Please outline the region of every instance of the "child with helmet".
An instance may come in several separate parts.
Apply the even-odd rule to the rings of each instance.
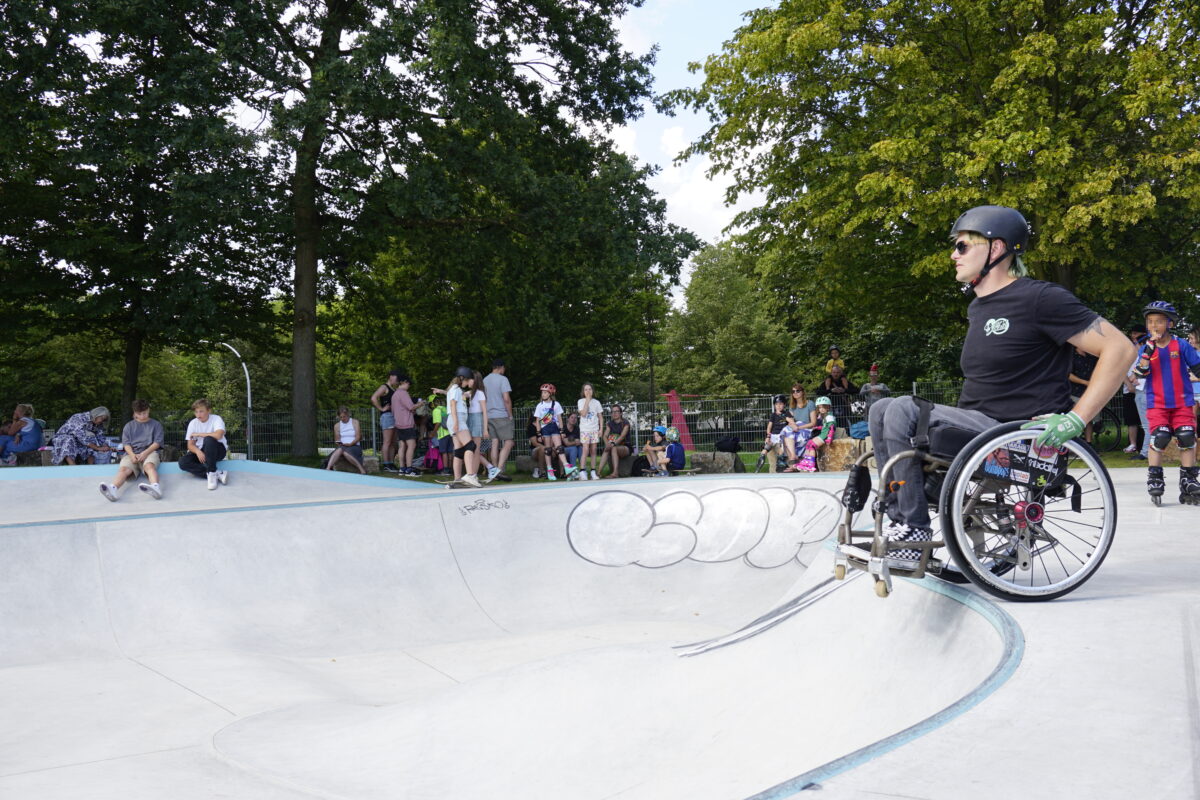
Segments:
[[[805,446],[804,456],[795,462],[787,471],[796,471],[813,472],[817,471],[817,464],[816,455],[819,448],[834,438],[836,429],[836,418],[832,411],[832,405],[829,398],[824,396],[816,398],[817,414],[821,426],[808,441]]]
[[[774,408],[768,419],[763,447],[756,466],[756,471],[761,470],[764,462],[769,459],[769,472],[776,472],[776,460],[775,455],[777,448],[784,447],[789,465],[796,460],[795,440],[791,433],[797,430],[797,422],[792,412],[787,406],[787,399],[782,395],[776,395],[774,399]]]
[[[658,459],[658,475],[667,476],[676,471],[683,469],[685,465],[685,452],[683,446],[679,441],[680,435],[676,427],[666,427],[663,433],[666,445]],[[659,430],[660,426],[654,430]]]
[[[551,481],[558,480],[553,465],[553,457],[556,456],[562,468],[564,476],[569,478],[577,468],[568,463],[563,445],[562,430],[562,407],[555,398],[556,388],[552,383],[544,383],[540,388],[541,398],[534,411],[535,422],[545,443],[544,455],[547,478]]]
[[[1165,487],[1161,456],[1173,437],[1179,444],[1181,466],[1179,480],[1180,503],[1200,506],[1200,480],[1196,463],[1196,418],[1193,408],[1196,401],[1188,371],[1200,375],[1200,355],[1190,343],[1174,335],[1171,330],[1180,318],[1172,303],[1159,300],[1148,304],[1143,310],[1148,335],[1134,370],[1136,377],[1145,379],[1148,429],[1151,440],[1148,455],[1147,491],[1155,504],[1160,504]]]

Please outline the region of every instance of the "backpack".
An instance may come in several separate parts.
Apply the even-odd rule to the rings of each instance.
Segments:
[[[736,453],[740,452],[740,438],[736,436],[726,436],[715,441],[715,450],[721,452]]]
[[[868,422],[864,420],[860,420],[851,424],[849,431],[849,437],[856,439],[866,439],[869,435],[869,426]]]

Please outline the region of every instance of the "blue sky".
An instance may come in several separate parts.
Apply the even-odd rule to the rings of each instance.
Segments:
[[[708,159],[694,158],[679,166],[672,163],[675,156],[709,127],[706,118],[686,111],[670,117],[659,114],[649,105],[643,118],[612,135],[619,148],[644,163],[659,165],[662,171],[649,182],[652,188],[668,202],[668,220],[687,228],[709,243],[723,238],[722,229],[728,225],[737,209],[726,208],[722,199],[727,182],[723,176],[707,179]],[[773,4],[765,0],[647,0],[642,7],[631,11],[620,23],[620,35],[625,46],[634,53],[643,53],[656,43],[659,47],[655,72],[655,94],[678,88],[699,86],[703,74],[687,72],[687,64],[719,52],[743,21],[744,12]]]

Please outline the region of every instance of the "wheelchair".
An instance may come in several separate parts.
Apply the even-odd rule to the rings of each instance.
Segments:
[[[1043,601],[1058,598],[1081,586],[1097,571],[1112,546],[1118,512],[1113,483],[1095,449],[1079,438],[1059,448],[1039,447],[1034,441],[1044,428],[1021,429],[1020,421],[1002,424],[980,433],[949,427],[919,428],[911,449],[898,453],[881,466],[877,488],[872,491],[869,464],[873,451],[857,458],[842,496],[844,514],[839,526],[833,577],[843,580],[849,569],[860,569],[873,576],[876,595],[886,597],[891,593],[893,575],[922,579],[927,573],[954,583],[972,583],[993,596],[1012,601]],[[920,459],[934,536],[931,542],[887,541],[882,534],[888,508],[893,500],[891,475],[899,463],[912,458]],[[921,551],[915,566],[888,558],[888,551],[903,549]],[[870,511],[872,530],[856,530],[854,525],[873,495]]]

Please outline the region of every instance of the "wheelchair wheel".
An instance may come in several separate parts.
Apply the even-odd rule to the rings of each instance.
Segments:
[[[1092,422],[1093,430],[1093,448],[1101,452],[1117,450],[1126,440],[1126,429],[1114,411],[1106,406],[1101,411]]]
[[[1033,441],[1042,430],[1020,431],[1021,421],[1002,425],[980,434],[954,459],[943,484],[939,507],[943,538],[956,567],[973,583],[994,596],[1017,601],[1037,601],[1058,598],[1079,587],[1095,573],[1109,551],[1115,533],[1117,513],[1114,487],[1105,467],[1093,449],[1083,440],[1073,440],[1057,451],[1039,451]]]

